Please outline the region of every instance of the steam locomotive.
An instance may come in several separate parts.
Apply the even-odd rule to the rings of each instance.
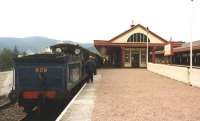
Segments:
[[[87,75],[85,69],[85,64],[87,59],[90,55],[94,56],[98,56],[97,53],[92,52],[76,44],[72,44],[66,43],[68,44],[60,44],[54,45],[50,47],[52,51],[51,53],[37,54],[22,57],[14,59],[15,77],[15,89],[18,105],[24,108],[24,112],[30,113],[35,107],[40,107],[44,108],[53,106],[63,104],[66,99],[71,95],[74,89],[84,83],[87,79]]]

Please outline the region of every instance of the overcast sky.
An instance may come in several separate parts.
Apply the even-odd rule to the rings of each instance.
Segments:
[[[189,41],[191,33],[191,13],[193,13],[193,19],[192,36],[193,40],[200,40],[200,0],[194,0],[193,5],[193,12],[191,10],[191,0],[0,0],[0,37],[15,37],[38,36],[43,36],[60,40],[69,40],[79,42],[93,42],[94,39],[99,39],[108,40],[119,34],[124,31],[130,28],[131,21],[134,20],[135,24],[139,23],[150,28],[154,32],[164,38],[169,40],[171,36],[173,40]]]

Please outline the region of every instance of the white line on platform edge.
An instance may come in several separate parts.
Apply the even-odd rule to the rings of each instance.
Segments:
[[[72,105],[75,100],[85,87],[86,86],[86,82],[83,86],[75,96],[70,102],[67,106],[57,118],[55,121],[60,121],[63,116],[67,111],[71,105]]]

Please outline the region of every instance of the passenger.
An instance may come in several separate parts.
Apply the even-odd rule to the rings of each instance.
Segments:
[[[88,82],[92,81],[91,82],[93,83],[93,74],[96,75],[96,63],[93,57],[91,56],[89,56],[89,58],[86,63],[86,72],[88,75]]]

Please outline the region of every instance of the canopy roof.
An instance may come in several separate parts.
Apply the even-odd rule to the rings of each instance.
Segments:
[[[179,47],[173,48],[173,51],[176,52],[183,52],[190,51],[190,42],[186,42],[188,43],[184,43]],[[200,50],[200,40],[192,42],[192,49],[195,50]]]

